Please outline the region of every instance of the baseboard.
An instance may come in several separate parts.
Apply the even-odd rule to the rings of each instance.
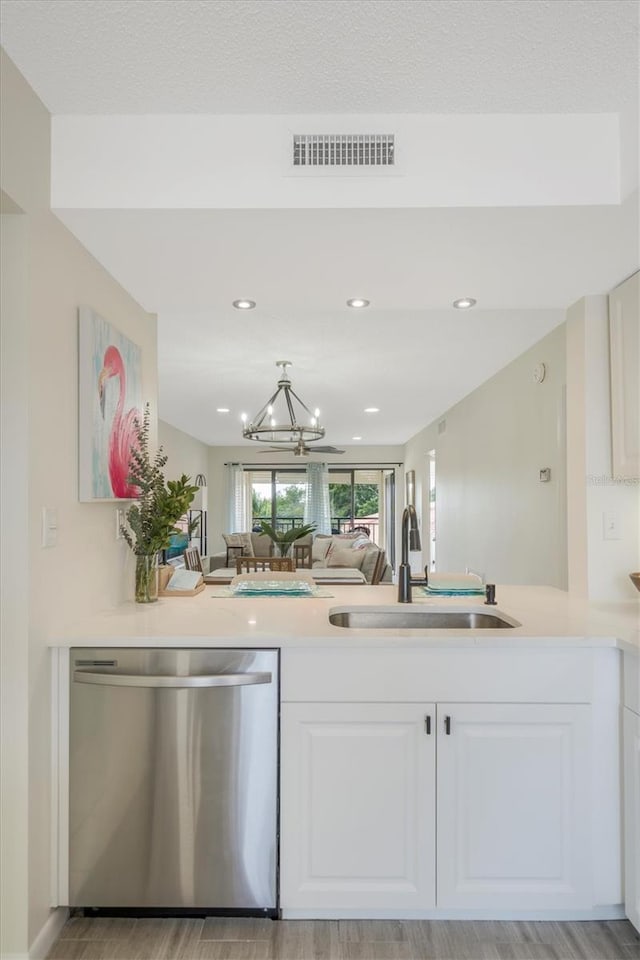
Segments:
[[[24,960],[44,960],[53,945],[58,938],[68,918],[69,912],[68,907],[58,907],[53,909],[45,923],[31,945],[29,951],[28,958],[26,955]]]
[[[406,920],[420,919],[435,920],[488,920],[509,921],[520,920],[553,921],[610,920],[624,919],[625,915],[623,905],[607,905],[585,910],[501,910],[489,909],[477,910],[461,909],[403,910],[371,909],[367,908],[353,909],[324,908],[320,909],[281,908],[281,918],[285,920],[337,920],[341,919]]]

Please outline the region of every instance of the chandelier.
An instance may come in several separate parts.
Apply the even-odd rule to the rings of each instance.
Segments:
[[[275,392],[251,421],[247,422],[247,414],[242,415],[243,425],[242,436],[247,439],[271,443],[293,443],[303,445],[307,442],[321,439],[326,431],[319,423],[320,410],[316,409],[313,414],[293,390],[286,368],[292,365],[290,361],[280,360],[275,365],[282,368]]]

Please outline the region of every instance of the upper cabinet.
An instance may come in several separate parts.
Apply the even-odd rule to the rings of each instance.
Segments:
[[[609,298],[612,434],[612,463],[614,477],[640,477],[640,271],[612,291]]]

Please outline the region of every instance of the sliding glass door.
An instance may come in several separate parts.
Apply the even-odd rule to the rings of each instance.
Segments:
[[[395,523],[395,472],[393,468],[329,468],[329,488],[331,527],[332,533],[344,533],[359,527],[366,532],[372,541],[386,549],[389,559],[393,558]],[[307,478],[305,469],[264,469],[244,467],[252,506],[252,529],[260,529],[260,520],[264,519],[281,531],[303,525]]]
[[[303,524],[306,489],[306,480],[305,471],[257,470],[246,470],[246,476],[251,489],[252,515],[252,529],[260,529],[260,520],[265,519],[278,530],[284,531]]]

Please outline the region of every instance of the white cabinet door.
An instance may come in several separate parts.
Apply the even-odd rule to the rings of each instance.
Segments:
[[[503,705],[438,703],[438,769],[437,810],[438,908],[547,909],[592,907],[590,836],[590,785],[589,707],[580,705]]]
[[[321,910],[338,915],[359,910],[423,910],[435,906],[435,709],[434,705],[404,704],[284,703],[282,708],[281,851],[281,905],[284,910]]]
[[[640,716],[626,707],[623,711],[624,721],[624,759],[625,863],[625,913],[636,929],[640,931]]]

